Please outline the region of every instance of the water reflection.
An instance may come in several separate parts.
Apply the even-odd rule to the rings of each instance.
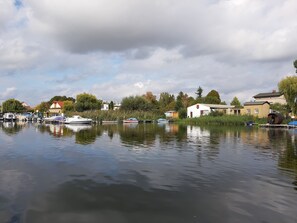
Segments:
[[[23,123],[7,122],[1,122],[0,125],[3,132],[8,135],[13,135],[18,133],[22,130],[25,125],[21,124]]]

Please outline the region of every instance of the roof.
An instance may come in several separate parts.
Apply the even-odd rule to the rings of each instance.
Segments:
[[[248,102],[244,103],[244,106],[255,105],[261,105],[266,104],[264,103],[271,104],[267,101],[258,101],[254,102]]]
[[[260,93],[252,97],[257,98],[267,98],[274,97],[278,97],[283,95],[283,93],[279,92],[271,92],[267,93]]]
[[[53,104],[51,105],[55,104],[54,108],[56,108],[56,104],[57,104],[62,108],[64,106],[64,102],[62,101],[53,101]]]
[[[206,106],[211,108],[212,109],[232,109],[236,106],[230,105],[214,104],[206,104],[198,103],[189,107],[200,105]]]

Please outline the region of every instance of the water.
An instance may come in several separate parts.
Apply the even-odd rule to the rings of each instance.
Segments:
[[[117,223],[136,223],[168,222],[172,223],[213,222],[292,222],[297,223],[297,130],[272,130],[252,128],[233,128],[146,124],[142,125],[66,126],[53,125],[0,123],[0,223],[60,223],[64,222],[79,223],[83,222],[92,223],[104,222]]]

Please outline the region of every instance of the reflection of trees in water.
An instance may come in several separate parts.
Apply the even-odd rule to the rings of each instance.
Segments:
[[[1,127],[3,132],[8,135],[14,135],[20,132],[24,127],[24,125],[21,125],[15,122],[3,122],[2,124],[1,122]]]
[[[119,133],[121,141],[126,144],[132,145],[136,145],[141,144],[149,146],[154,144],[156,139],[156,125],[138,124],[136,125],[121,125],[118,130],[119,130]]]
[[[292,135],[287,134],[286,140],[283,140],[283,145],[281,146],[281,150],[279,158],[279,167],[286,169],[292,170],[293,171],[297,174],[297,135],[296,133]],[[296,176],[296,181],[297,179],[297,175]]]
[[[75,134],[76,143],[81,144],[85,144],[83,145],[90,144],[91,144],[95,142],[96,141],[97,133],[96,129],[85,129],[80,131]]]

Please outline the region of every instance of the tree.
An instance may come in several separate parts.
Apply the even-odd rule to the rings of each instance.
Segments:
[[[236,96],[235,96],[230,104],[231,105],[235,106],[237,108],[243,107],[242,106],[240,102]]]
[[[15,99],[9,99],[4,102],[3,102],[2,106],[3,112],[7,112],[20,113],[25,111],[25,109],[22,105],[21,102]]]
[[[159,103],[159,107],[162,112],[168,111],[169,110],[173,110],[175,107],[175,99],[174,95],[172,95],[167,92],[163,92],[160,94]]]
[[[202,98],[202,95],[203,89],[199,86],[196,92],[194,93],[197,95],[197,99],[200,98]]]
[[[131,97],[127,97],[123,98],[122,102],[121,103],[121,108],[122,110],[126,110],[130,111],[135,110],[147,111],[152,109],[153,107],[153,105],[147,101],[144,97],[138,96],[129,96]]]
[[[154,108],[157,108],[158,106],[158,101],[156,100],[156,96],[152,94],[154,93],[151,92],[146,92],[146,94],[142,96],[150,103],[151,103]]]
[[[205,103],[210,104],[220,104],[221,102],[220,96],[218,92],[216,90],[212,90],[206,95],[205,99]]]
[[[76,96],[76,104],[75,106],[76,110],[80,112],[88,110],[96,110],[101,108],[102,101],[97,99],[94,95],[86,93],[83,93]]]
[[[75,110],[75,107],[73,101],[64,101],[63,112],[63,113],[73,111]]]
[[[296,114],[297,112],[297,76],[287,76],[287,77],[281,80],[278,84],[279,91],[283,93],[286,99],[287,103],[291,109],[294,114]]]
[[[71,97],[61,96],[55,96],[51,98],[49,102],[50,106],[53,102],[54,101],[72,101],[74,104],[75,100],[75,99]]]
[[[293,64],[296,70],[296,74],[297,72],[297,60],[295,60]]]
[[[111,101],[108,106],[109,111],[110,110],[114,110],[114,103],[115,102]]]
[[[48,111],[50,106],[48,102],[42,102],[34,108],[36,109],[34,110],[39,110],[37,111],[43,113]]]

